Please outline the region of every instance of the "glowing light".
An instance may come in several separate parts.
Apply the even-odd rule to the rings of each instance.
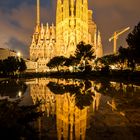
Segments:
[[[21,57],[21,53],[19,51],[17,54],[18,57]]]
[[[111,69],[115,69],[117,68],[113,65],[111,65]]]
[[[72,73],[73,70],[73,67],[71,66],[70,65],[69,69]]]
[[[76,51],[76,46],[79,42],[83,41],[87,44],[91,44],[95,50],[95,53],[97,57],[101,57],[103,52],[100,34],[96,25],[93,20],[92,15],[92,10],[88,10],[88,1],[86,0],[83,1],[79,0],[72,0],[68,2],[68,0],[63,0],[62,4],[62,0],[58,0],[57,2],[56,15],[56,25],[55,27],[53,23],[50,27],[47,22],[47,24],[46,25],[40,24],[40,0],[37,0],[36,21],[36,23],[35,32],[33,33],[32,42],[30,46],[30,60],[32,61],[36,61],[38,65],[37,67],[37,71],[47,71],[46,68],[47,70],[46,64],[47,64],[49,60],[56,56],[61,56],[70,57],[70,55],[74,55],[75,49]],[[82,10],[80,9],[84,9],[84,13]],[[40,60],[42,64],[40,66]]]
[[[21,97],[22,96],[22,92],[20,90],[18,93],[18,97]]]

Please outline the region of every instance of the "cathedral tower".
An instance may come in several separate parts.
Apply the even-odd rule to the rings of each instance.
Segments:
[[[47,70],[47,66],[46,65],[50,59],[52,59],[55,55],[55,44],[56,40],[55,31],[55,27],[53,23],[50,27],[47,22],[45,25],[40,22],[40,0],[37,0],[36,17],[36,24],[33,36],[32,37],[32,42],[30,48],[30,60],[33,61],[37,62],[37,71],[45,71]]]
[[[88,4],[87,0],[58,0],[57,2],[56,21],[56,40],[57,48],[59,55],[65,54],[63,55],[68,56],[74,53],[76,48],[76,46],[80,41],[84,41],[86,43],[90,43],[90,41],[88,37],[89,36],[88,29]]]
[[[37,71],[47,71],[47,69],[46,65],[50,59],[51,59],[55,56],[58,56],[62,55],[68,57],[74,54],[76,49],[76,45],[80,42],[82,41],[86,43],[87,44],[91,44],[93,47],[95,54],[97,57],[101,57],[103,53],[100,32],[98,31],[96,23],[94,22],[92,10],[88,10],[88,0],[57,0],[56,19],[56,27],[53,23],[50,27],[48,23],[42,24],[40,20],[40,0],[36,0],[37,5],[36,10],[36,23],[34,32],[32,38],[32,42],[30,46],[30,59],[31,61],[35,61],[37,64]]]
[[[36,14],[36,33],[40,32],[39,31],[40,25],[40,0],[37,0]]]
[[[40,25],[40,0],[37,0],[37,25]]]

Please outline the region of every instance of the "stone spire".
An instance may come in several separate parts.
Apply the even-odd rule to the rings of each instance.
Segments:
[[[99,30],[98,33],[97,42],[96,53],[96,57],[98,57],[98,58],[103,56],[103,50],[101,40],[101,36]]]
[[[56,25],[60,23],[62,20],[62,1],[61,0],[57,0],[57,4],[56,17]]]
[[[98,46],[102,45],[101,44],[101,38],[100,31],[98,31],[98,39],[97,43],[98,41]]]
[[[33,34],[32,39],[32,44],[36,44],[35,37]]]
[[[79,18],[81,17],[81,12],[82,0],[77,0],[76,3],[76,17]]]
[[[97,31],[95,29],[94,38],[94,47],[96,51],[97,45]]]
[[[36,14],[36,27],[35,28],[36,38],[38,38],[37,35],[39,34],[40,30],[40,0],[37,0]]]
[[[49,39],[50,37],[50,30],[48,22],[46,25],[45,38],[45,39]]]
[[[52,39],[55,39],[55,28],[53,22],[51,27],[52,27],[51,33],[52,37]]]
[[[75,2],[74,0],[70,0],[70,18],[71,16],[70,23],[71,29],[73,30],[75,25],[74,18],[75,14],[74,16],[74,11],[75,9],[74,8],[75,4],[74,6]]]
[[[88,22],[88,4],[87,0],[84,0],[83,3],[83,9],[82,13],[83,11],[83,16],[82,16],[84,21],[87,22]]]
[[[43,24],[41,24],[41,28],[40,32],[41,40],[43,40],[44,36],[44,31],[45,33]]]
[[[64,0],[63,3],[63,12],[64,10],[63,15],[64,20],[65,18],[69,18],[69,1],[68,0]]]
[[[74,0],[71,0],[70,2],[71,8],[70,9],[71,17],[74,17]]]
[[[37,12],[36,23],[39,27],[40,23],[40,0],[37,0]]]

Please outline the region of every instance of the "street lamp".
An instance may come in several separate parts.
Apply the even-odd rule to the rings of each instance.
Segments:
[[[17,52],[17,56],[20,63],[21,60],[21,53],[19,52]]]
[[[18,97],[21,98],[22,96],[22,92],[20,90],[18,93]]]
[[[18,51],[17,55],[20,59],[21,56],[21,53],[19,52]]]

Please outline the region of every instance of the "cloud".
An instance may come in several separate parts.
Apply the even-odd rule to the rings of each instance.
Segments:
[[[0,13],[1,20],[0,25],[0,43],[1,41],[0,47],[10,48],[14,49],[14,46],[12,45],[15,45],[15,49],[17,50],[23,51],[23,47],[25,47],[26,53],[24,50],[24,56],[25,54],[27,57],[28,52],[27,51],[27,47],[28,47],[31,34],[31,30],[33,25],[34,18],[32,14],[32,10],[34,9],[34,6],[30,6],[30,7],[26,4],[22,4],[24,5],[19,5],[21,6],[15,9],[12,9],[10,12],[6,13],[5,11],[1,10]],[[10,41],[13,39],[13,38],[17,40],[18,43],[17,44]],[[33,20],[33,21],[31,20],[32,18]]]
[[[36,15],[36,1],[30,0],[4,0],[0,1],[0,18],[1,16],[0,25],[0,43],[1,41],[0,47],[6,47],[18,50],[22,52],[26,56],[28,56],[29,52],[29,48],[31,41],[31,37],[33,33],[35,25]],[[129,26],[132,28],[137,24],[140,19],[140,14],[139,4],[140,4],[139,0],[89,0],[89,8],[93,10],[94,18],[95,22],[96,22],[98,27],[101,32],[104,50],[105,53],[109,53],[113,51],[112,44],[113,46],[113,42],[111,43],[108,42],[109,37],[113,34],[114,31],[125,28],[125,27]],[[44,0],[41,0],[41,21],[44,23],[49,22],[50,25],[53,21],[55,25],[55,22],[56,4],[57,0],[52,0],[48,1]],[[122,45],[125,46],[127,45],[125,41],[126,35],[127,37],[128,32],[119,37],[117,44],[118,46]]]
[[[15,52],[22,52],[22,56],[24,53],[24,57],[26,53],[27,57],[29,54],[28,53],[29,51],[27,45],[26,47],[26,43],[25,45],[22,41],[20,41],[16,38],[9,38],[9,41],[4,44],[11,47],[10,48],[10,49],[15,50],[17,51]],[[19,48],[19,46],[20,46],[20,47]]]
[[[140,1],[138,0],[89,0],[89,5],[90,9],[93,9],[94,17],[95,21],[97,24],[101,32],[103,42],[104,50],[105,54],[110,53],[113,51],[113,42],[111,43],[108,42],[108,40],[114,32],[114,31],[125,28],[125,27],[130,26],[131,28],[131,30],[130,31],[123,34],[118,38],[117,42],[118,48],[120,45],[127,46],[125,39],[127,36],[127,35],[139,21],[140,19],[140,11],[139,7]]]
[[[1,41],[0,47],[15,49],[15,51],[21,51],[25,57],[29,56],[29,48],[31,41],[31,37],[33,33],[35,27],[36,15],[36,6],[34,2],[34,4],[30,4],[23,2],[23,3],[18,5],[18,7],[13,7],[7,12],[6,13],[3,7],[0,11],[1,22],[0,20],[0,43]],[[46,8],[47,6],[43,5],[41,8],[41,19],[44,23],[45,22],[49,21],[51,24],[54,19],[54,16],[52,16],[51,11],[48,7],[48,9]],[[7,4],[5,3],[4,3],[2,4]],[[45,4],[47,5],[47,3]]]

